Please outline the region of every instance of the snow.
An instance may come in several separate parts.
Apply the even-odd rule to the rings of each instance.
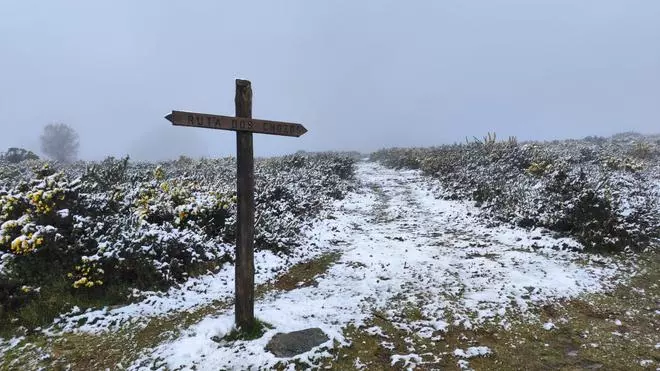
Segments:
[[[260,339],[221,346],[210,339],[215,336],[221,337],[233,328],[233,312],[229,310],[207,318],[185,330],[179,338],[146,351],[130,369],[157,368],[205,370],[254,366],[268,368],[281,360],[262,350],[274,333],[319,327],[330,337],[330,341],[295,358],[306,362],[322,356],[335,340],[341,345],[348,345],[341,330],[348,324],[363,326],[375,308],[384,311],[394,324],[418,333],[430,334],[446,329],[449,313],[461,326],[470,327],[499,319],[508,309],[524,313],[530,305],[582,293],[605,290],[615,285],[620,266],[606,258],[597,258],[607,264],[589,265],[591,257],[587,254],[551,249],[564,242],[576,244],[573,240],[552,238],[538,230],[530,231],[507,227],[487,228],[477,217],[479,210],[468,202],[437,199],[428,191],[430,181],[415,171],[396,171],[371,163],[360,163],[357,172],[364,186],[335,204],[334,216],[316,224],[306,235],[305,244],[323,250],[338,249],[342,254],[340,261],[319,278],[315,287],[302,287],[286,292],[271,292],[255,303],[256,317],[275,326]],[[189,287],[180,291],[191,305],[213,298],[229,297],[233,291],[232,272],[226,271],[198,281],[206,290],[204,294]],[[419,308],[425,320],[404,324],[398,304],[412,305]],[[488,354],[489,348],[479,346],[454,351],[457,356],[469,358]],[[262,256],[255,266],[273,266],[284,263],[273,256]],[[391,361],[419,362],[418,355],[396,355]],[[161,298],[164,307],[180,310],[187,305],[171,303],[169,298]],[[263,282],[272,276],[263,272],[257,275],[257,282]],[[138,304],[129,310],[147,310],[153,303],[143,308]],[[405,303],[397,303],[396,294],[405,296]],[[419,301],[419,293],[423,293],[424,301]],[[378,330],[372,327],[370,331],[377,335]]]
[[[557,327],[552,322],[548,322],[543,324],[543,328],[546,330],[551,330]]]
[[[439,199],[435,195],[440,184],[416,171],[392,170],[375,163],[363,162],[357,165],[357,177],[362,184],[342,200],[335,201],[302,235],[300,247],[290,257],[265,251],[255,253],[256,284],[267,283],[295,264],[331,251],[341,252],[341,258],[310,286],[300,286],[290,291],[271,291],[255,302],[255,316],[273,326],[260,339],[220,344],[211,339],[223,336],[233,329],[234,309],[221,310],[182,330],[176,337],[144,351],[128,369],[194,369],[199,370],[271,368],[281,360],[263,349],[275,333],[320,327],[331,340],[295,358],[304,363],[328,356],[329,347],[350,345],[342,331],[350,323],[383,340],[386,336],[380,327],[367,324],[376,309],[395,326],[425,338],[436,339],[452,325],[469,329],[488,324],[507,326],[507,313],[535,319],[530,307],[560,298],[607,290],[617,284],[624,267],[611,259],[557,248],[563,245],[580,246],[571,238],[555,238],[541,229],[528,230],[505,226],[489,227],[479,215],[482,211],[471,202]],[[215,301],[231,302],[234,294],[234,268],[227,264],[215,273],[192,279],[163,293],[151,292],[136,293],[141,301],[122,307],[82,311],[78,308],[60,317],[43,333],[55,335],[65,332],[113,332],[127,325],[144,326],[153,318],[178,312],[191,311]],[[491,354],[489,347],[477,346],[452,351],[462,369],[469,369],[468,358]],[[422,355],[408,349],[409,354],[392,355],[391,363],[412,368],[424,363]],[[409,307],[419,311],[419,318],[411,320],[404,317]],[[549,331],[555,325],[549,322],[542,326]],[[365,366],[356,360],[355,369]],[[0,256],[0,272],[5,259]]]
[[[354,369],[357,370],[362,370],[367,368],[367,365],[361,362],[359,358],[359,357],[355,359],[354,365]]]
[[[455,349],[453,353],[454,356],[464,358],[471,358],[479,356],[485,356],[491,353],[490,347],[482,346],[475,347],[470,347],[465,350],[461,349]]]
[[[415,354],[408,354],[406,355],[392,355],[391,358],[391,366],[393,366],[399,362],[399,361],[403,361],[403,363],[402,367],[409,367],[409,369],[413,369],[415,365],[422,362],[422,358],[419,355]]]
[[[458,361],[457,364],[459,368],[459,369],[464,370],[472,370],[469,366],[469,361],[465,360],[466,359],[462,359]]]
[[[151,292],[135,293],[145,297],[138,302],[114,309],[104,308],[83,313],[76,307],[68,313],[61,315],[59,319],[57,328],[51,328],[44,332],[51,334],[56,334],[62,332],[94,332],[114,330],[129,322],[135,325],[145,324],[152,317],[164,315],[168,313],[186,311],[212,302],[216,300],[231,300],[234,293],[234,267],[227,265],[217,273],[190,279],[178,287],[174,287],[165,293]],[[305,255],[294,256],[286,259],[269,251],[263,251],[255,253],[255,265],[258,270],[255,279],[255,284],[261,284],[273,279],[279,274],[282,267],[292,265],[315,256],[322,252],[317,248],[311,247],[305,251]],[[77,325],[82,319],[86,319],[85,324],[81,326]]]
[[[373,336],[378,336],[382,338],[389,338],[389,336],[385,334],[381,328],[377,326],[373,326],[366,329],[365,330],[366,333]]]
[[[9,262],[10,258],[11,258],[11,254],[2,252],[0,252],[0,274],[1,274],[5,273],[6,267]]]
[[[5,340],[0,338],[0,357],[3,357],[7,352],[21,343],[25,338],[24,336],[18,336],[20,337],[15,337]]]

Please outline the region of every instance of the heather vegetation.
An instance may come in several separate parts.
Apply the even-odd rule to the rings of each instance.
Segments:
[[[123,159],[109,158],[99,163],[79,162],[68,165],[41,161],[29,155],[16,162],[16,150],[0,157],[0,327],[7,329],[23,327],[29,330],[49,323],[55,316],[76,306],[89,307],[119,304],[139,298],[138,290],[163,290],[190,277],[219,269],[224,264],[232,264],[234,257],[236,201],[235,190],[235,162],[233,158],[195,160],[183,157],[175,161],[159,163],[138,163]],[[353,184],[354,158],[339,154],[298,154],[256,161],[256,249],[287,255],[298,247],[300,233],[329,201],[343,197]]]
[[[235,159],[190,159],[148,163],[112,158],[99,162],[46,162],[24,150],[12,149],[0,158],[0,369],[70,368],[75,369],[162,369],[260,367],[267,369],[322,367],[373,369],[409,368],[516,369],[523,363],[533,369],[654,367],[657,363],[658,244],[660,237],[660,137],[626,133],[607,138],[520,143],[513,136],[500,142],[494,134],[460,144],[429,148],[380,150],[367,161],[358,153],[306,153],[256,160],[255,306],[259,321],[270,324],[251,336],[236,336],[233,307],[236,212]],[[331,339],[307,352],[283,360],[269,352],[267,344],[279,333],[293,332],[317,327]]]
[[[475,201],[492,224],[507,223],[527,228],[542,227],[561,235],[572,236],[583,245],[585,250],[595,252],[643,251],[657,244],[660,237],[660,136],[647,136],[634,133],[623,133],[608,138],[588,137],[581,140],[519,143],[514,137],[499,142],[495,135],[490,134],[482,139],[466,140],[466,143],[427,148],[401,148],[381,150],[373,154],[372,158],[394,168],[421,169],[424,173],[440,179],[442,186],[434,190],[438,197],[449,199],[467,199]]]

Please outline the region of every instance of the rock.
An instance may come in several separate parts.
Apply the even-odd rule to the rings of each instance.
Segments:
[[[319,345],[329,340],[328,336],[319,328],[311,328],[303,330],[286,333],[276,333],[273,337],[267,344],[265,349],[271,352],[277,357],[291,357],[306,352]]]

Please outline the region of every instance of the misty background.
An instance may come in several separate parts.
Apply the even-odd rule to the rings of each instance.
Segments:
[[[0,1],[0,151],[15,145],[40,153],[39,136],[44,125],[60,121],[73,126],[80,135],[80,158],[92,160],[128,154],[134,159],[149,160],[193,156],[222,156],[235,154],[235,136],[231,132],[173,126],[162,117],[173,109],[234,115],[234,78],[244,78],[253,81],[253,117],[303,123],[310,132],[299,138],[255,135],[255,155],[273,155],[305,150],[371,150],[393,146],[426,146],[456,142],[494,130],[502,139],[512,134],[520,140],[535,139],[578,138],[590,135],[610,135],[621,131],[660,132],[660,1],[612,0],[482,1],[204,1],[186,2],[164,1]]]

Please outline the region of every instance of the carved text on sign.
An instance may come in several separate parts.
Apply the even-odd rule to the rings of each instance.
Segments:
[[[165,117],[174,124],[172,125],[198,127],[215,129],[239,131],[247,131],[257,133],[299,137],[307,132],[306,128],[300,124],[267,120],[243,118],[179,111],[171,111],[173,112]]]

